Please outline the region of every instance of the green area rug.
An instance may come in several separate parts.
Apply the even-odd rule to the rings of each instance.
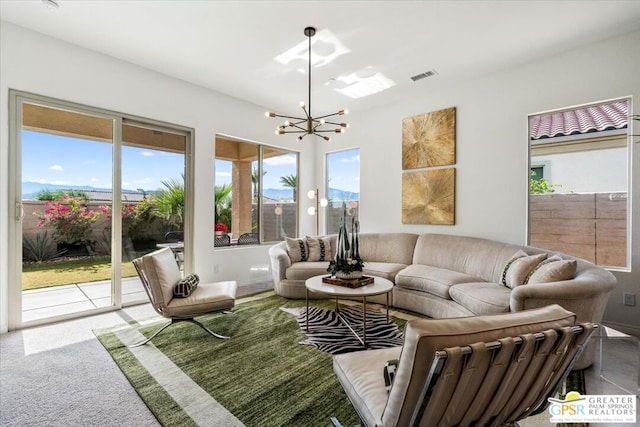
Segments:
[[[178,385],[172,380],[163,386],[161,380],[148,373],[162,362],[144,362],[144,357],[134,353],[138,350],[126,348],[121,340],[129,344],[136,342],[135,325],[116,331],[96,331],[97,336],[158,420],[163,426],[218,425],[233,425],[210,418],[209,412],[216,401],[246,426],[330,426],[330,417],[335,416],[345,425],[359,424],[359,420],[333,372],[331,355],[320,351],[311,346],[299,344],[304,338],[294,317],[280,309],[304,306],[304,301],[287,300],[276,295],[236,305],[231,315],[212,315],[199,318],[205,325],[222,334],[231,336],[230,340],[218,340],[207,335],[201,328],[187,322],[175,325],[164,331],[149,344],[139,348],[143,353],[160,352],[174,364],[178,372],[168,374]],[[182,372],[202,390],[186,391],[187,397],[178,403],[170,387],[184,388],[193,387],[190,381],[182,382]],[[158,327],[158,322],[138,330],[149,337]],[[193,408],[192,404],[205,401],[203,392],[211,396],[215,402],[203,403],[203,408]],[[330,301],[313,301],[314,306],[332,307]]]
[[[150,336],[165,320],[152,319],[138,330],[138,323],[112,330],[96,331],[96,335],[146,404],[161,424],[168,427],[205,425],[222,426],[331,426],[330,417],[335,416],[346,426],[359,425],[359,419],[333,373],[332,356],[309,345],[299,344],[307,338],[300,330],[295,317],[281,309],[303,308],[305,301],[287,299],[270,294],[257,296],[247,302],[237,304],[230,315],[211,315],[198,318],[207,326],[218,333],[231,336],[230,340],[218,340],[208,335],[196,325],[186,322],[175,325],[164,331],[149,344],[131,350],[124,345],[138,342],[143,336]],[[577,370],[568,377],[566,390],[586,394],[582,372]],[[313,301],[312,306],[332,309],[333,301]],[[405,320],[393,319],[403,331]],[[537,416],[546,420],[550,417],[546,412]]]

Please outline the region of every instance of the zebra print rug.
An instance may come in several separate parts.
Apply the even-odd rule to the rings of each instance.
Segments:
[[[307,338],[299,343],[314,346],[320,350],[332,354],[337,354],[364,350],[363,346],[351,332],[348,327],[341,322],[334,311],[316,307],[309,307],[309,332],[306,332],[306,308],[290,309],[281,309],[296,316],[298,325]],[[385,348],[403,345],[403,334],[393,321],[387,322],[385,313],[367,310],[367,349]],[[362,337],[362,307],[358,306],[340,307],[340,313],[357,333]]]

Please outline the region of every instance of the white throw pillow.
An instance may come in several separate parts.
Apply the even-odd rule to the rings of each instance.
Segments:
[[[330,261],[332,256],[331,251],[330,238],[327,236],[306,236],[306,240],[308,248],[309,254],[308,261]]]
[[[292,263],[304,261],[307,261],[309,257],[308,247],[307,244],[306,239],[297,239],[286,237],[285,239],[288,253]]]
[[[556,255],[539,264],[529,275],[525,283],[526,284],[544,283],[567,280],[573,279],[577,269],[577,260],[564,260]]]

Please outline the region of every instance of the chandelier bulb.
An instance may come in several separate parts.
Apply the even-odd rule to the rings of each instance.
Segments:
[[[267,112],[269,111],[265,112],[265,117],[275,117],[276,115],[275,113],[271,112]]]
[[[336,128],[335,131],[337,133],[343,133],[343,129],[341,128]]]
[[[298,141],[302,141],[303,137],[304,136],[299,136],[297,137]]]
[[[305,108],[306,106],[304,101],[301,101],[299,104],[301,108]]]
[[[326,141],[330,141],[330,137],[326,136],[323,136],[323,137]]]
[[[321,125],[325,123],[325,120],[324,119],[320,119],[320,121],[319,121]]]
[[[340,123],[340,126],[344,128],[348,128],[349,126],[349,124],[347,123]]]
[[[342,109],[344,110],[339,110],[337,114],[340,115],[346,115],[350,112],[346,109]]]

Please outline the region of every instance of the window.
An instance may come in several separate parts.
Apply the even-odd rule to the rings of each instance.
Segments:
[[[298,190],[297,186],[298,166],[298,154],[291,151],[218,135],[215,144],[215,224],[216,232],[215,247],[221,247],[266,242],[281,241],[287,236],[292,237],[297,235]]]
[[[628,251],[628,136],[629,99],[623,99],[529,116],[530,189],[529,206],[529,244],[570,254],[606,267],[628,267],[629,256]]]
[[[348,150],[330,153],[326,154],[326,192],[329,203],[325,211],[326,221],[326,234],[332,234],[337,233],[342,215],[343,211],[343,206],[346,207],[348,216],[359,217],[359,193],[360,189],[359,185],[360,175],[360,152],[357,148]]]

